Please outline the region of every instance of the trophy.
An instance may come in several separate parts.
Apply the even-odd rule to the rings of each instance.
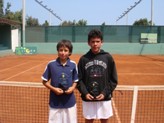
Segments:
[[[97,95],[98,96],[101,92],[100,91],[100,85],[98,84],[100,84],[102,80],[101,79],[103,73],[103,69],[99,66],[94,66],[90,68],[89,77],[90,75],[89,89],[88,87],[89,90],[89,92],[95,99]]]
[[[91,95],[92,95],[95,99],[97,95],[98,96],[100,94],[99,83],[95,81],[94,81],[89,84],[89,88],[90,90],[89,91]]]
[[[64,91],[68,89],[69,85],[68,86],[68,81],[66,76],[63,72],[61,76],[59,79],[59,86],[63,91],[64,89]]]

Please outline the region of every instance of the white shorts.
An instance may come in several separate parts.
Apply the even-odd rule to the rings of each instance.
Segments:
[[[83,112],[84,118],[89,119],[107,119],[113,115],[112,104],[111,105],[111,100],[109,101],[105,101],[91,102],[87,102],[83,101],[82,104],[83,102]]]
[[[59,109],[51,108],[50,106],[49,115],[49,122],[47,123],[77,123],[77,114],[76,103],[74,106],[70,108]]]

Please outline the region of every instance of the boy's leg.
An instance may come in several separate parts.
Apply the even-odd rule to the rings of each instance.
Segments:
[[[63,119],[64,122],[62,123],[77,123],[77,112],[76,103],[74,106],[66,109],[65,110],[63,114],[64,116],[63,115],[64,121]]]
[[[108,123],[108,119],[101,119],[101,121],[100,119],[101,123]]]
[[[58,109],[55,109],[50,107],[49,114],[49,118],[48,123],[49,123],[59,122],[57,123],[62,122],[61,113],[62,112]]]
[[[92,119],[85,119],[85,123],[93,123],[94,120]]]
[[[85,123],[93,123],[94,120],[92,119],[88,120],[90,119],[85,119]],[[100,119],[101,123],[108,123],[108,119]]]

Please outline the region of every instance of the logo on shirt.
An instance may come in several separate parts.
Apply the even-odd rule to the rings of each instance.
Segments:
[[[94,65],[102,66],[105,70],[107,67],[107,66],[105,62],[97,60],[92,61],[89,62],[85,65],[85,69],[89,69],[87,68]]]

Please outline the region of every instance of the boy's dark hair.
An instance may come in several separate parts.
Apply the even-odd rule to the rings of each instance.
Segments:
[[[73,46],[71,42],[71,41],[63,39],[64,40],[59,41],[56,47],[57,47],[57,51],[59,51],[59,48],[63,47],[67,47],[68,48],[70,53],[69,56],[72,54]]]
[[[91,38],[101,38],[99,39],[103,40],[103,36],[101,31],[97,29],[92,29],[88,34],[88,42],[89,42]]]

